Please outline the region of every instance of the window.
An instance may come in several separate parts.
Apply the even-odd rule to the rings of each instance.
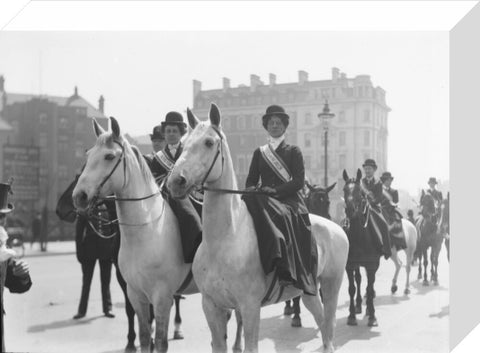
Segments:
[[[246,137],[243,135],[241,135],[240,138],[240,147],[244,147],[246,143]]]
[[[310,155],[305,155],[304,158],[305,169],[311,169],[311,161],[312,159]]]
[[[237,121],[237,126],[239,130],[244,130],[245,128],[245,118],[247,117],[243,116],[238,116]]]
[[[370,131],[366,130],[368,131],[364,131],[364,146],[370,146]]]
[[[238,169],[238,173],[242,174],[246,172],[246,164],[245,157],[242,155],[238,155],[237,158]]]
[[[366,109],[365,111],[364,109],[364,122],[370,122],[370,110]]]
[[[359,86],[361,87],[358,87],[358,95],[359,97],[363,97],[363,87]]]
[[[339,168],[341,169],[345,169],[346,167],[346,155],[344,154],[340,154],[339,157]]]
[[[346,122],[346,118],[345,113],[344,111],[340,111],[339,114],[339,122]]]
[[[48,116],[44,113],[41,113],[39,116],[39,120],[40,124],[47,124],[48,120]]]
[[[334,88],[336,87],[332,88],[331,92],[332,90],[332,98],[335,98],[336,94],[336,88]]]
[[[250,115],[245,117],[246,124],[246,128],[247,130],[251,130],[252,128],[252,115],[251,117]]]
[[[230,120],[229,116],[222,116],[221,124],[223,129],[225,130],[229,130],[230,128]]]
[[[48,141],[47,134],[44,132],[40,132],[38,142],[39,146],[44,148],[48,146]]]
[[[59,119],[59,128],[65,129],[68,128],[68,118],[64,116],[61,116]]]
[[[340,131],[339,134],[339,146],[343,147],[344,146],[346,145],[346,132],[344,131]]]
[[[310,112],[306,112],[308,113],[305,113],[305,120],[304,118],[305,125],[312,125],[312,117]]]
[[[304,137],[305,145],[306,148],[311,148],[312,146],[312,142],[311,135],[310,133],[306,133]]]

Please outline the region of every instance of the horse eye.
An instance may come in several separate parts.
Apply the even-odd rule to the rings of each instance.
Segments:
[[[109,154],[105,155],[105,160],[111,161],[111,160],[115,159],[115,155],[113,154]]]
[[[205,145],[210,148],[214,145],[213,141],[209,139],[205,141]]]

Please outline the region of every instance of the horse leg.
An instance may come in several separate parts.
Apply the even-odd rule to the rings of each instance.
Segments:
[[[127,285],[128,296],[136,313],[138,318],[139,334],[141,353],[150,353],[152,344],[151,339],[151,331],[152,327],[150,317],[150,306],[148,300],[142,295],[138,294],[134,291]]]
[[[360,269],[361,268],[357,267],[354,272],[355,277],[356,289],[356,297],[355,312],[359,315],[362,311],[362,305],[361,286],[361,274]]]
[[[379,325],[375,316],[375,310],[373,301],[374,297],[374,287],[375,277],[377,269],[370,269],[368,270],[367,271],[367,282],[368,280],[367,289],[367,315],[369,316],[368,321],[368,326],[370,327],[374,327]]]
[[[233,353],[239,353],[243,352],[242,342],[243,324],[241,315],[239,310],[235,310],[235,313],[237,324],[236,338],[235,339],[234,346],[232,347],[233,351]]]
[[[392,248],[392,253],[391,258],[394,263],[395,267],[395,271],[394,276],[392,282],[391,290],[392,294],[395,294],[398,289],[397,283],[398,275],[400,271],[402,265],[400,260],[398,257],[398,253],[395,247]]]
[[[450,240],[451,239],[447,238],[445,240],[445,245],[447,253],[447,259],[449,263],[450,247]]]
[[[294,327],[300,327],[302,326],[301,322],[300,313],[300,296],[293,298],[293,309],[294,315],[292,319],[291,326]]]
[[[287,300],[285,303],[284,314],[286,316],[292,315],[293,313],[293,307],[291,305],[291,300]]]
[[[227,324],[231,311],[223,308],[218,307],[208,295],[204,294],[202,296],[202,305],[212,337],[212,343],[211,341],[212,349],[212,353],[227,353]]]
[[[346,270],[349,283],[349,292],[350,300],[349,315],[347,321],[347,325],[354,326],[358,325],[357,324],[356,315],[355,298],[355,291],[356,293],[354,275],[354,270],[350,269]]]
[[[129,299],[127,293],[127,285],[119,269],[118,263],[115,262],[117,280],[121,288],[124,295],[125,301],[125,309],[128,320],[128,333],[127,338],[128,340],[127,345],[125,348],[125,353],[134,352],[136,351],[135,345],[134,343],[136,336],[134,325],[134,320],[135,312]]]
[[[168,348],[168,329],[170,317],[170,313],[173,302],[172,297],[167,294],[161,293],[157,293],[153,299],[154,301],[155,327],[155,338],[154,353],[163,353],[167,352]]]
[[[336,320],[336,312],[338,303],[338,299],[341,286],[343,278],[343,273],[339,273],[336,277],[326,278],[320,278],[321,285],[323,289],[324,297],[324,303],[323,301],[325,319],[324,317],[324,330],[322,333],[323,343],[325,352],[333,352],[334,350],[333,342],[335,334]]]
[[[419,249],[418,256],[418,275],[417,279],[420,280],[422,279],[422,259],[423,251],[420,251]]]
[[[184,336],[182,330],[181,323],[182,325],[182,320],[180,314],[180,300],[183,298],[179,295],[174,295],[175,309],[175,316],[174,323],[175,327],[174,332],[174,339],[184,339]]]
[[[323,304],[321,302],[319,296],[303,295],[302,298],[303,303],[310,312],[313,315],[319,329],[321,331],[324,347],[328,347],[328,338],[326,334],[325,325],[325,320]],[[332,348],[333,350],[333,345]]]
[[[407,261],[406,266],[406,283],[404,293],[406,295],[410,294],[410,284],[409,280],[412,263],[412,259],[414,256],[414,251],[410,248],[406,247],[408,248],[406,250],[405,248]]]
[[[245,347],[245,353],[258,353],[259,326],[260,320],[260,306],[253,303],[247,303],[247,302],[242,305],[240,309],[243,323],[244,327]]]
[[[422,254],[424,261],[423,263],[424,267],[424,277],[423,284],[424,286],[428,286],[429,284],[427,276],[428,260],[428,252],[427,254],[428,248],[427,248],[423,250],[423,254]]]

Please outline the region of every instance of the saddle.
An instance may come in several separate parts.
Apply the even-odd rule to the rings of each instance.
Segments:
[[[382,207],[382,213],[388,224],[388,229],[391,241],[391,244],[395,246],[397,250],[401,250],[406,248],[406,241],[404,231],[403,233],[402,220],[403,216],[401,214],[397,209],[396,206],[390,204]]]

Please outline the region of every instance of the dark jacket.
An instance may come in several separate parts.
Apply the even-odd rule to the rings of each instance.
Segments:
[[[391,198],[393,203],[396,204],[399,202],[398,190],[391,188],[387,189],[384,189],[385,192],[389,194]]]
[[[255,149],[251,162],[248,176],[246,180],[246,187],[257,186],[263,187],[267,186],[275,189],[279,200],[292,206],[297,212],[304,213],[309,213],[303,199],[298,192],[304,187],[305,177],[305,172],[303,156],[300,148],[294,145],[289,145],[284,141],[274,150],[283,161],[287,167],[292,179],[285,183],[271,168],[267,163],[261,153],[260,148]]]
[[[82,216],[78,216],[76,224],[76,240],[77,258],[79,262],[83,262],[86,259],[112,259],[113,262],[116,250],[118,234],[110,239],[105,239],[96,234],[88,222],[86,218]],[[92,220],[92,223],[98,231],[107,236],[117,229],[116,227],[106,227],[99,223],[98,221]],[[112,219],[108,212],[103,211],[100,215],[104,218]]]
[[[372,178],[369,183],[366,178],[362,178],[362,183],[365,189],[369,191],[369,195],[368,196],[370,200],[373,204],[377,205],[381,203],[383,199],[383,185],[381,181],[377,179],[373,178]]]
[[[20,277],[13,274],[14,261],[10,259],[1,263],[0,264],[0,288],[1,310],[1,315],[2,339],[2,352],[5,352],[4,331],[3,314],[4,316],[4,301],[3,299],[4,287],[8,288],[11,293],[23,293],[29,290],[32,284],[31,279],[29,273],[25,276]]]
[[[162,179],[167,175],[169,171],[158,161],[157,157],[153,156],[149,165],[151,171],[154,177],[157,182]],[[181,154],[183,150],[183,145],[184,144],[180,143],[175,155],[176,156],[172,156],[168,147],[168,145],[165,146],[163,150],[170,159],[175,162],[179,157]]]

